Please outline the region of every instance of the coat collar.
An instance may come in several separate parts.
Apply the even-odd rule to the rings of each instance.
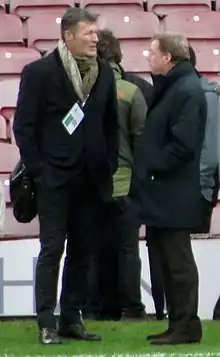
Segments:
[[[195,70],[192,65],[190,61],[186,60],[180,62],[176,65],[169,71],[167,75],[162,75],[152,76],[153,81],[154,85],[154,91],[152,103],[151,107],[155,105],[160,99],[163,95],[166,90],[173,84],[182,77],[186,76],[189,74],[194,73],[196,76]]]

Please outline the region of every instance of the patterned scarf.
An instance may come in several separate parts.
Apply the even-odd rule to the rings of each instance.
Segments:
[[[97,61],[95,57],[89,58],[91,57],[73,57],[69,50],[68,50],[66,45],[61,39],[58,43],[58,51],[64,67],[69,78],[74,88],[82,102],[86,101],[97,79],[98,75],[98,65]]]

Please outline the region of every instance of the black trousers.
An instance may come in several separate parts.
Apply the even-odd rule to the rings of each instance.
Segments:
[[[40,328],[47,327],[55,328],[54,310],[57,302],[57,288],[60,260],[64,250],[64,245],[67,237],[67,249],[62,280],[62,288],[60,304],[61,310],[60,320],[63,324],[80,323],[80,311],[84,305],[86,297],[88,293],[88,285],[87,281],[91,249],[95,235],[94,231],[99,213],[99,199],[97,194],[91,183],[83,176],[77,179],[73,178],[67,183],[57,187],[50,186],[45,182],[39,185],[38,192],[38,206],[40,226],[40,250],[36,270],[36,284],[35,288],[37,320]]]
[[[155,253],[157,256],[157,261],[160,262],[168,311],[169,323],[169,329],[178,333],[196,334],[201,332],[201,324],[197,314],[198,312],[198,273],[191,246],[190,231],[182,229],[168,229],[148,228],[148,238],[151,242]]]
[[[148,254],[149,262],[150,273],[151,287],[152,295],[154,303],[156,315],[157,319],[159,320],[164,318],[165,298],[163,281],[162,276],[162,270],[156,246],[154,243],[153,239],[147,235],[146,239],[147,243]]]
[[[119,309],[124,311],[128,310],[133,312],[145,310],[145,308],[141,301],[141,261],[139,255],[139,239],[138,230],[135,226],[132,215],[129,210],[126,202],[126,198],[122,197],[118,197],[105,208],[104,224],[105,228],[102,239],[100,243],[98,263],[99,286],[99,290],[101,306],[101,314],[106,315],[112,313],[117,315]]]
[[[213,209],[213,204],[202,196],[201,199],[201,205],[202,209],[201,216],[201,225],[195,229],[192,233],[210,233],[212,215]]]

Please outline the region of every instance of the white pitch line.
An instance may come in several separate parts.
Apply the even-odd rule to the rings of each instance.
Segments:
[[[42,354],[36,355],[20,355],[8,353],[0,354],[0,357],[220,357],[220,352],[197,352],[181,353],[175,352],[171,353],[155,352],[151,352],[153,353],[137,354],[119,354],[115,353],[111,355],[112,354],[96,354],[98,355],[93,354],[89,354],[69,355],[60,354],[52,355],[40,355]]]

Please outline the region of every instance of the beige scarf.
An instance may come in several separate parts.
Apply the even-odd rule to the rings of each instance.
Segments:
[[[64,67],[69,78],[74,88],[82,102],[86,101],[97,79],[98,75],[98,65],[97,61],[95,57],[91,58],[87,57],[75,57],[75,59],[67,48],[66,44],[61,40],[58,43],[58,51]]]

